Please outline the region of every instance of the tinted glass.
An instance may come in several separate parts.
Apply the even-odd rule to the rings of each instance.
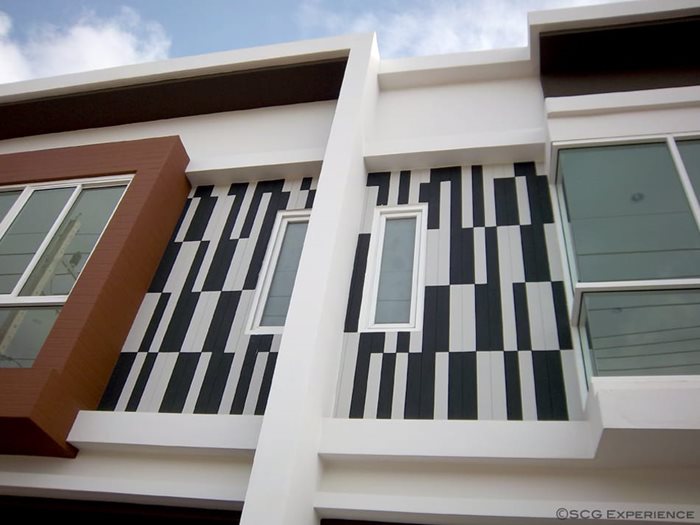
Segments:
[[[0,221],[2,221],[5,216],[16,200],[21,193],[21,191],[10,191],[6,192],[0,192]]]
[[[586,320],[586,332],[590,348],[594,373],[603,376],[657,375],[700,374],[700,290],[591,293],[583,295]]]
[[[73,192],[75,188],[61,188],[35,191],[31,196],[11,225],[7,232],[0,241],[0,293],[4,294],[11,293],[44,239]]]
[[[260,325],[265,326],[283,326],[285,322],[297,272],[308,223],[304,222],[291,222],[287,224],[264,309]]]
[[[415,245],[416,217],[407,218],[387,219],[385,225],[375,317],[375,323],[410,323],[411,302]]]
[[[693,277],[700,276],[700,233],[693,217],[670,154],[665,143],[600,147],[564,150],[559,153],[559,176],[563,183],[580,281],[602,281]]]
[[[682,157],[684,165],[694,188],[696,194],[700,199],[700,140],[677,141],[677,145]]]
[[[115,187],[94,188],[82,190],[78,198],[61,224],[22,290],[21,295],[67,295],[76,281],[124,190],[124,185]]]
[[[59,306],[48,308],[33,308],[29,309],[7,308],[0,309],[0,367],[7,368],[24,368],[31,367],[40,349],[49,333],[60,310]]]

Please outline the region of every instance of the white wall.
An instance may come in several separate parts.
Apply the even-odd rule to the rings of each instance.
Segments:
[[[327,101],[274,107],[170,119],[105,128],[83,130],[7,140],[0,142],[0,154],[17,152],[173,135],[179,135],[190,158],[189,171],[207,170],[234,167],[274,164],[283,161],[320,161],[323,156],[335,110],[335,101]]]
[[[371,168],[374,160],[378,168],[385,168],[386,161],[378,159],[397,155],[410,156],[415,152],[437,152],[450,162],[474,163],[543,160],[545,136],[544,103],[539,82],[536,78],[516,78],[384,91],[380,93],[373,121],[368,131],[364,149]],[[497,155],[481,156],[485,150],[499,149]],[[426,167],[415,163],[424,160],[411,158],[412,167]],[[461,156],[450,156],[455,152],[462,152]]]

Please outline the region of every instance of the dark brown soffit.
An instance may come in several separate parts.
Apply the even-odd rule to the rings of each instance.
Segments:
[[[590,29],[542,33],[540,37],[540,68],[544,97],[566,96],[686,86],[700,84],[700,55],[698,51],[698,36],[700,32],[700,16]]]
[[[0,105],[0,140],[18,137],[102,127],[221,112],[337,99],[342,82],[347,58],[319,62],[224,73],[213,75],[171,80],[25,101],[10,102]]]

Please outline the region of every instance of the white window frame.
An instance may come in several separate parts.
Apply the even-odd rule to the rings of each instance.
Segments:
[[[288,225],[294,223],[310,222],[311,210],[291,210],[279,212],[275,220],[270,239],[260,272],[246,328],[246,334],[282,334],[285,326],[269,326],[260,324],[274,274],[282,244]]]
[[[564,276],[569,282],[569,286],[565,287],[569,304],[569,321],[574,331],[578,333],[584,352],[585,359],[590,359],[590,352],[583,329],[586,321],[583,306],[583,298],[585,293],[606,292],[619,292],[700,289],[700,278],[686,278],[583,282],[579,281],[572,234],[563,189],[563,182],[559,176],[559,151],[566,149],[582,149],[603,146],[649,144],[653,143],[666,143],[696,225],[700,230],[700,210],[699,195],[696,194],[677,145],[677,141],[700,139],[700,133],[696,132],[674,133],[567,141],[552,142],[550,166],[553,166],[555,191],[553,200],[554,208],[558,213],[561,225],[559,229],[560,253],[564,268]],[[590,363],[587,363],[584,370],[586,377],[590,377]],[[684,376],[668,376],[674,378],[680,378]]]
[[[387,207],[383,206],[375,208],[374,212],[363,291],[363,298],[360,313],[360,330],[371,332],[402,331],[417,331],[422,329],[425,280],[425,269],[427,238],[427,204],[405,205]],[[375,322],[384,238],[385,227],[387,219],[416,218],[416,225],[413,258],[413,268],[410,315],[409,322],[405,323],[379,323]]]
[[[33,193],[40,190],[64,188],[73,188],[73,192],[57,217],[11,293],[7,294],[0,294],[0,307],[7,308],[13,307],[26,308],[46,306],[62,306],[70,294],[47,296],[22,296],[20,293],[63,221],[70,211],[83,189],[90,189],[99,187],[122,186],[126,187],[110,216],[106,224],[108,225],[122,200],[134,175],[132,174],[123,175],[67,180],[56,182],[9,185],[0,187],[0,192],[22,191],[0,223],[0,239],[2,239]],[[106,228],[105,226],[95,245],[99,243]],[[87,265],[94,249],[90,253],[83,268]]]

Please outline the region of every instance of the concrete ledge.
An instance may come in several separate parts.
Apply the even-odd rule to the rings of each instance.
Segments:
[[[547,117],[552,118],[579,116],[662,109],[700,105],[700,87],[696,86],[613,93],[548,98],[544,100]]]
[[[198,453],[254,454],[262,421],[262,416],[213,415],[193,414],[166,414],[123,412],[81,411],[78,416],[68,437],[68,442],[80,450],[112,450],[117,449],[178,451]]]
[[[368,143],[365,147],[365,161],[368,171],[391,171],[409,167],[413,169],[452,165],[487,164],[500,164],[524,161],[544,162],[545,156],[545,133],[543,129],[524,129],[503,133],[462,134],[437,137],[401,140],[377,143]]]
[[[328,457],[357,456],[370,456],[386,459],[392,458],[415,459],[500,459],[504,460],[523,459],[593,459],[595,447],[588,422],[486,421],[380,420],[327,419],[324,422],[319,454]]]
[[[616,516],[626,512],[668,512],[670,506],[666,504],[598,501],[561,501],[541,499],[515,499],[484,498],[426,497],[348,493],[318,492],[315,501],[315,507],[321,518],[332,518],[366,520],[385,520],[406,523],[429,523],[437,525],[478,524],[522,524],[559,523],[572,511],[598,511],[601,517],[594,515],[595,523],[603,525],[618,523]],[[672,505],[673,511],[682,511],[693,516],[687,523],[698,523],[698,507],[694,505],[681,505]],[[625,524],[646,523],[627,518]]]

